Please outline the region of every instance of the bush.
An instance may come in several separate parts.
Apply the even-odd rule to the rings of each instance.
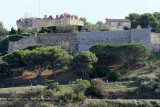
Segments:
[[[117,81],[121,76],[121,74],[117,71],[111,71],[109,74],[108,80],[111,81]]]
[[[86,90],[87,89],[91,87],[91,85],[89,81],[87,80],[78,79],[72,83],[75,84],[73,90],[74,88],[74,92],[77,93],[84,93]]]
[[[91,102],[86,105],[86,107],[108,107],[108,104],[104,102],[100,102],[96,101],[97,102]]]
[[[77,32],[77,27],[72,25],[60,25],[56,27],[56,33],[72,33]]]
[[[9,68],[7,64],[3,63],[0,63],[0,75],[4,77],[5,76],[7,76],[9,72]]]
[[[31,33],[21,33],[22,36],[30,36]]]
[[[100,79],[94,79],[92,80],[91,81],[91,89],[90,87],[91,94],[98,96],[103,96],[107,95],[107,90],[106,92],[107,86],[104,81],[103,81]]]
[[[68,103],[77,102],[82,102],[86,101],[86,98],[83,93],[81,93],[77,94],[73,92],[67,92],[69,93],[65,93],[64,95],[61,95],[59,99],[62,100],[63,100],[64,103]]]
[[[33,98],[42,98],[44,95],[44,89],[40,88],[37,88],[33,89],[25,91],[24,97],[26,98],[30,98],[28,99]]]
[[[0,53],[3,55],[7,54],[9,41],[8,38],[4,38],[6,39],[0,39]]]
[[[24,37],[21,35],[16,35],[18,34],[14,35],[10,35],[9,37],[9,41],[14,41],[12,42],[17,41],[18,41]]]
[[[25,48],[21,49],[24,50],[28,50],[32,51],[34,49],[42,47],[46,47],[45,46],[44,44],[38,44],[30,46],[29,46]]]
[[[139,77],[138,80],[138,81],[140,85],[140,89],[139,87],[140,90],[145,92],[145,91],[149,92],[147,91],[154,91],[158,88],[157,85],[158,80],[159,81],[158,77],[157,77],[154,75],[143,75]]]
[[[155,65],[149,65],[149,70],[152,71],[153,71],[159,68],[159,66]]]
[[[57,91],[60,91],[61,87],[58,83],[53,83],[49,84],[46,88],[47,90],[50,89]]]
[[[102,77],[107,76],[110,70],[108,68],[104,67],[95,67],[91,69],[90,77],[93,78]]]

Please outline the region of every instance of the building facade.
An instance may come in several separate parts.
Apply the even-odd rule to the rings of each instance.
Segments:
[[[106,26],[110,25],[114,27],[120,28],[124,28],[125,26],[129,28],[130,30],[131,26],[131,21],[128,19],[107,19],[106,17],[106,23],[102,24],[102,27],[106,27]]]
[[[32,29],[36,29],[40,27],[56,26],[60,25],[58,24],[62,24],[73,25],[84,26],[84,22],[80,20],[75,19],[75,17],[74,16],[67,13],[63,13],[65,14],[61,14],[60,16],[56,15],[56,18],[53,18],[50,14],[49,18],[47,15],[44,15],[44,18],[22,18],[16,21],[17,27],[21,29],[27,28]]]

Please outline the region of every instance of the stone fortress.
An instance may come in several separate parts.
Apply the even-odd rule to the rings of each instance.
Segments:
[[[54,46],[58,45],[63,42],[68,44],[67,49],[69,53],[73,53],[77,52],[88,51],[90,47],[96,44],[102,44],[100,43],[109,44],[122,44],[126,43],[137,44],[141,44],[145,46],[149,51],[155,52],[159,52],[160,50],[160,34],[158,33],[153,33],[152,34],[151,29],[147,28],[145,29],[135,29],[119,31],[112,31],[94,32],[88,32],[70,33],[54,33],[44,34],[36,36],[37,35],[32,35],[28,37],[25,37],[20,40],[15,42],[11,42],[10,40],[9,44],[8,53],[10,53],[16,50],[27,47],[28,46],[38,44],[44,44],[47,46]]]
[[[49,17],[46,15],[45,14],[43,19],[41,18],[22,18],[16,21],[17,27],[21,29],[25,29],[26,27],[30,29],[38,29],[36,28],[40,27],[44,26],[42,27],[53,26],[59,26],[57,25],[62,24],[73,25],[84,26],[84,22],[80,20],[75,19],[75,17],[74,16],[67,13],[63,13],[65,14],[61,14],[60,16],[56,15],[56,18],[54,18],[50,15]]]

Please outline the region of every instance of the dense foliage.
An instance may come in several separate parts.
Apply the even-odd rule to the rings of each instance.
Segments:
[[[91,80],[91,86],[90,90],[92,94],[98,96],[102,97],[107,95],[108,94],[106,90],[107,88],[107,86],[105,82],[98,78],[96,79]]]
[[[5,39],[0,39],[0,53],[3,55],[7,54],[9,41],[8,38],[3,38]]]
[[[98,60],[97,64],[100,65],[107,66],[113,64],[123,64],[121,65],[127,68],[128,68],[130,64],[131,65],[134,67],[140,62],[145,62],[146,60],[150,55],[150,53],[143,45],[139,44],[126,44],[118,45],[99,44],[92,46],[89,50],[94,53],[95,53],[98,58]]]
[[[90,52],[83,52],[75,54],[71,62],[71,64],[70,64],[73,69],[77,69],[82,72],[82,75],[84,79],[88,78],[88,76],[89,78],[88,73],[93,66],[91,65],[95,63],[96,63],[98,59],[95,54],[94,54]]]
[[[14,35],[10,35],[9,37],[9,41],[14,41],[12,42],[17,41],[18,41],[24,37],[21,35],[16,34]]]
[[[160,29],[160,22],[159,24],[160,16],[159,18],[160,14],[159,12],[156,12],[152,14],[150,13],[145,13],[141,15],[136,13],[130,13],[126,18],[126,19],[130,19],[131,21],[131,28],[137,28],[138,25],[139,27],[139,24],[142,28],[146,28],[151,27],[153,32],[159,32],[160,31],[159,27]]]
[[[90,76],[92,78],[104,77],[108,75],[110,71],[109,68],[105,67],[94,67],[91,69]]]
[[[51,89],[56,91],[60,91],[61,87],[58,83],[53,83],[49,84],[46,88],[47,89]]]
[[[21,50],[15,51],[11,53],[4,56],[3,56],[2,60],[4,60],[10,67],[10,68],[14,69],[21,68],[25,67],[25,69],[35,72],[37,75],[37,77],[40,77],[42,72],[47,69],[52,69],[54,73],[54,79],[56,75],[56,70],[64,66],[69,63],[69,61],[72,57],[69,55],[68,54],[65,50],[61,49],[62,48],[58,46],[52,47],[44,47],[44,45],[38,44],[37,45],[31,46],[28,47]]]
[[[116,71],[111,71],[109,74],[109,78],[108,76],[109,81],[117,81],[121,76],[120,72]]]
[[[8,34],[8,32],[4,27],[2,22],[0,22],[0,36],[4,36],[4,35]]]

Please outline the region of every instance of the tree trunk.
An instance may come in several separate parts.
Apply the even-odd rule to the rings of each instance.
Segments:
[[[40,78],[41,76],[41,72],[37,72],[37,78]]]
[[[128,60],[129,56],[127,54],[126,59],[126,64],[127,70],[129,67],[129,58]]]
[[[56,79],[56,69],[53,69],[53,79]]]

